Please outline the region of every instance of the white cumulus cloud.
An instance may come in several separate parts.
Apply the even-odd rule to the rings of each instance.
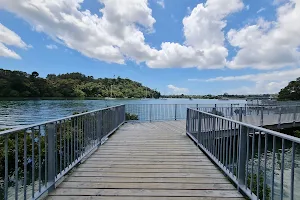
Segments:
[[[228,66],[233,69],[249,67],[260,69],[274,69],[289,66],[299,66],[300,62],[300,53],[299,49],[300,43],[300,25],[299,21],[300,17],[300,0],[292,0],[282,5],[277,8],[277,20],[273,21],[267,21],[263,19],[258,19],[256,24],[252,25],[248,25],[238,30],[232,29],[228,32],[227,37],[232,46],[237,47],[238,51],[234,58],[228,62]]]
[[[226,25],[226,17],[231,14],[243,9],[244,5],[241,0],[208,0],[204,3],[199,3],[183,20],[183,31],[185,39],[184,44],[168,42],[163,42],[160,49],[155,49],[145,42],[145,33],[153,33],[153,26],[156,21],[152,16],[152,11],[148,4],[148,0],[99,0],[103,6],[100,10],[99,15],[93,14],[88,10],[84,10],[80,7],[84,0],[74,0],[70,1],[60,0],[47,1],[43,0],[0,0],[0,9],[4,9],[17,15],[30,23],[36,31],[43,32],[50,36],[53,40],[79,52],[88,57],[108,62],[124,64],[127,59],[136,61],[137,63],[144,62],[151,68],[192,67],[197,67],[201,69],[222,68],[226,63],[226,58],[228,54],[228,50],[224,47],[224,33],[223,29]],[[158,0],[157,3],[164,7],[164,0]]]
[[[298,69],[293,69],[281,71],[275,71],[263,73],[243,75],[239,76],[223,76],[207,79],[189,79],[189,81],[198,81],[211,82],[234,81],[238,81],[240,85],[244,83],[242,81],[254,82],[254,86],[251,87],[245,86],[240,87],[224,91],[233,94],[247,94],[270,93],[277,93],[291,81],[297,79],[300,75],[300,68],[296,68]]]
[[[177,87],[171,84],[167,85],[168,89],[170,89],[172,95],[173,94],[185,94],[189,92],[188,88],[185,88]]]
[[[197,67],[201,69],[210,69],[223,68],[226,63],[226,58],[228,54],[228,50],[224,46],[224,34],[223,29],[226,25],[225,17],[235,12],[242,10],[244,6],[241,0],[207,0],[206,3],[199,3],[183,20],[183,30],[185,38],[185,44],[183,45],[176,43],[165,42],[161,44],[161,50],[159,50],[154,58],[146,62],[149,67],[156,68],[183,67],[183,68],[190,67]]]
[[[24,49],[32,48],[32,46],[31,45],[27,45],[21,38],[21,37],[11,30],[6,27],[2,24],[0,22],[0,56],[5,57],[7,57],[15,59],[21,59],[21,57],[15,52],[7,47],[8,46],[13,46]]]

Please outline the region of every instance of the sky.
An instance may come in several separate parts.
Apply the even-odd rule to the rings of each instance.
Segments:
[[[234,94],[250,94],[277,93],[290,82],[300,76],[300,0],[176,0],[0,0],[0,68],[24,71],[30,73],[36,70],[42,78],[51,73],[59,74],[63,73],[78,72],[97,78],[119,76],[123,78],[129,78],[159,91],[163,94],[221,94],[225,93]]]

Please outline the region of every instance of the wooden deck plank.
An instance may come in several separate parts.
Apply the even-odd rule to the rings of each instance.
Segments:
[[[69,188],[74,189],[76,188],[81,189],[112,189],[116,188],[127,189],[158,189],[179,190],[233,190],[235,189],[232,184],[222,184],[192,183],[124,183],[120,182],[112,183],[114,182],[106,183],[84,182],[63,182],[60,186],[60,188],[64,188],[65,189]]]
[[[211,169],[211,167],[207,168],[189,169],[181,168],[183,169],[159,169],[159,170],[155,168],[150,169],[140,168],[106,168],[92,167],[94,168],[88,167],[81,167],[77,169],[74,170],[77,172],[108,172],[127,173],[186,173],[197,174],[210,173],[212,174],[219,173],[219,170],[217,169]]]
[[[229,197],[241,197],[243,196],[235,191],[237,190],[165,190],[161,189],[157,190],[153,189],[119,189],[121,188],[115,189],[82,189],[66,188],[68,189],[63,188],[59,188],[59,189],[54,190],[52,194],[49,196],[53,195],[70,196],[68,195],[85,196],[96,196],[94,195],[101,196],[152,196],[154,197],[167,196],[174,197],[172,196],[179,197]]]
[[[73,176],[66,178],[65,182],[66,181],[71,182],[93,182],[97,183],[102,182],[108,183],[112,182],[135,183],[198,183],[215,184],[230,183],[225,177],[217,178],[209,178],[211,179],[194,177],[192,178],[177,178],[179,177],[164,178],[158,177],[160,178],[144,178],[146,177],[140,178],[120,177],[95,177],[91,179],[90,177],[74,177]]]
[[[163,200],[244,200],[244,198],[242,198],[236,197],[238,198],[232,197],[228,198],[224,197],[220,198],[210,197],[163,197],[165,196],[157,197],[144,197],[138,196],[140,197],[130,196],[129,197],[123,196],[51,196],[47,199],[52,200],[158,200],[156,199]]]
[[[189,199],[206,200],[235,199],[243,199],[242,196],[211,161],[194,144],[185,134],[185,124],[181,121],[173,122],[135,123],[128,123],[123,126],[113,135],[109,139],[106,143],[97,150],[84,162],[72,171],[71,175],[66,178],[50,195],[47,199],[54,199],[69,200],[74,199],[105,200],[109,199],[114,200],[124,199],[122,200],[152,200],[156,199],[169,200]]]
[[[102,168],[114,168],[114,169],[118,168],[122,168],[127,169],[125,168],[136,169],[154,169],[158,170],[163,169],[202,169],[212,169],[216,168],[213,164],[209,165],[191,165],[193,166],[186,164],[176,165],[168,164],[170,165],[164,164],[148,165],[147,163],[146,165],[140,164],[133,165],[125,164],[97,164],[92,164],[84,163],[80,165],[79,168]]]

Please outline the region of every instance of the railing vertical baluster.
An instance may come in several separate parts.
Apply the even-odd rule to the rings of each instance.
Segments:
[[[44,149],[45,147],[45,164],[44,177],[45,175],[44,179],[45,178],[44,184],[45,182],[45,187],[47,187],[48,179],[48,139],[49,131],[47,125],[44,125],[45,131],[45,137],[44,135],[45,144]]]
[[[282,107],[279,108],[279,112],[278,123],[277,128],[280,129],[281,125],[281,117]]]
[[[39,192],[41,192],[41,177],[42,175],[41,170],[42,166],[41,161],[41,143],[40,139],[41,141],[41,135],[40,137],[41,132],[41,128],[42,127],[38,126],[38,159],[39,167],[38,172],[39,176],[38,174],[39,178]]]
[[[213,134],[212,139],[213,151],[212,152],[215,157],[216,157],[216,149],[217,149],[215,145],[216,133],[216,127],[217,123],[216,125],[217,121],[216,123],[217,118],[215,117],[213,117]]]
[[[252,134],[252,142],[251,157],[251,178],[250,189],[252,193],[253,190],[253,181],[254,165],[254,159],[255,143],[255,131],[256,130],[252,129],[253,133]]]
[[[149,119],[150,123],[152,119],[152,104],[150,104],[149,112],[149,116],[150,120]]]
[[[284,178],[284,162],[285,146],[285,139],[282,139],[282,146],[281,161],[281,170],[280,185],[280,199],[283,200],[283,196],[284,198],[283,194]]]
[[[63,120],[63,131],[64,129],[63,133],[64,137],[63,135],[64,145],[63,151],[64,153],[63,159],[64,157],[64,168],[66,168],[66,122],[67,121]]]
[[[269,134],[265,133],[265,140],[264,155],[264,173],[263,188],[263,200],[267,199],[266,198],[266,194],[267,196],[266,191],[267,193],[266,189],[267,185],[266,184],[267,178],[266,174],[267,176],[267,156],[268,140],[268,135]]]
[[[189,112],[190,114],[190,110],[188,107],[187,111],[186,124],[186,129],[189,133],[190,131],[190,130],[189,127],[190,129],[189,125],[190,119]]]
[[[9,179],[8,174],[8,134],[7,134],[3,137],[5,137],[5,151],[4,149],[5,157],[5,170],[4,185],[4,199],[7,200],[8,198],[8,179],[9,181],[8,177]]]
[[[35,142],[35,137],[34,130],[32,127],[31,132],[32,148],[32,159],[31,157],[32,163],[31,161],[32,165],[31,164],[32,168],[31,166],[32,170],[32,181],[31,179],[32,183],[32,198],[34,198],[35,190],[35,154],[34,156],[35,152],[35,148],[34,150],[35,144],[34,146]]]
[[[60,165],[60,169],[59,167],[60,171],[61,174],[62,170],[62,122],[60,119],[60,123],[58,124],[60,124],[59,129],[60,127],[60,133],[59,131],[60,136],[59,137],[60,141],[59,146],[61,147],[59,149],[60,153],[59,151]]]
[[[225,139],[224,141],[225,137],[225,121],[224,119],[220,120],[222,121],[222,125],[221,136],[221,144],[222,150],[221,148],[222,153],[222,157],[221,158],[223,166],[225,166]]]
[[[231,165],[232,161],[231,163],[232,157],[232,122],[230,122],[230,128],[229,139],[230,137],[229,146],[229,165]],[[230,172],[232,172],[232,165],[229,169]]]
[[[19,157],[18,152],[18,132],[16,132],[15,135],[15,173],[14,171],[15,179],[15,199],[17,200],[18,198],[18,189],[19,191],[18,182],[19,182],[18,177],[18,171],[19,173],[18,166],[18,158],[19,160],[18,155]]]
[[[25,129],[24,134],[24,152],[23,157],[24,155],[23,165],[24,175],[23,188],[23,192],[24,200],[28,199],[27,198],[27,134]]]
[[[264,112],[264,108],[265,107],[261,106],[261,115],[260,122],[260,126],[261,126],[265,125],[263,123],[263,116],[264,118],[263,114]]]
[[[275,161],[276,157],[275,159],[276,145],[276,136],[273,135],[273,143],[272,147],[273,145],[272,158],[272,171],[271,176],[272,176],[271,180],[272,178],[271,183],[272,181],[271,186],[271,199],[274,199],[275,190],[274,185],[274,180],[275,176],[274,178],[275,170]]]
[[[49,188],[48,192],[50,192],[54,190],[55,186],[55,161],[54,163],[55,157],[55,150],[54,152],[55,146],[55,124],[53,123],[47,125],[48,131],[48,151],[47,149],[48,155],[48,171],[47,169],[48,177],[48,182],[47,184]]]
[[[226,134],[226,156],[225,160],[226,158],[225,165],[227,169],[228,167],[228,163],[229,157],[228,153],[229,155],[229,143],[228,145],[229,141],[229,132],[230,134],[229,125],[229,120],[227,123],[226,131],[227,129]]]
[[[295,106],[293,110],[294,110],[293,115],[293,127],[297,126],[296,125],[296,118],[297,106]]]
[[[250,132],[248,127],[244,129],[246,129],[246,135],[247,139],[246,144],[247,142],[246,153],[246,163],[245,178],[245,185],[247,189],[248,186],[248,178],[249,166],[249,162],[248,164],[249,160],[249,143],[250,145],[249,138],[249,132]]]
[[[174,116],[175,114],[174,118],[176,122],[177,119],[177,104],[175,104],[175,113]]]
[[[261,131],[259,131],[258,140],[258,158],[257,173],[257,195],[256,193],[257,197],[259,197],[260,183],[260,169],[261,153]]]
[[[245,133],[246,129],[245,127],[241,125],[239,129],[239,135],[238,146],[239,150],[238,155],[238,180],[240,185],[245,185],[246,183],[245,184],[246,170],[245,172],[246,166],[246,158],[247,160],[246,153],[248,152],[246,152],[247,140],[247,134]]]
[[[201,125],[202,121],[202,117],[201,113],[198,112],[198,124],[197,139],[197,144],[199,147],[200,141],[199,140],[201,133],[202,123]]]
[[[294,198],[294,176],[295,160],[295,142],[292,142],[292,154],[291,163],[292,161],[291,166],[291,179],[290,194],[290,199],[293,200]]]

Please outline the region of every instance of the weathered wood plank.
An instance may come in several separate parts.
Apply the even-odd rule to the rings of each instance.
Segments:
[[[122,183],[118,182],[114,183],[113,182],[109,183],[105,183],[85,182],[64,182],[58,186],[61,188],[65,189],[69,188],[76,189],[74,188],[83,189],[112,189],[116,188],[125,189],[158,189],[179,190],[233,190],[235,189],[232,184],[214,184],[202,183],[198,184],[194,183]]]
[[[164,164],[149,165],[147,164],[137,164],[133,165],[125,164],[117,164],[119,163],[113,164],[106,164],[98,163],[94,164],[84,163],[77,168],[95,168],[93,167],[100,168],[121,168],[140,169],[154,169],[158,170],[163,169],[200,169],[198,170],[205,169],[216,169],[216,168],[213,164],[207,165],[190,165],[186,164],[176,165],[168,164],[170,165]]]
[[[153,190],[147,189],[74,189],[70,188],[66,189],[62,188],[58,188],[51,193],[50,196],[55,195],[70,196],[68,195],[84,196],[88,195],[93,196],[97,195],[98,196],[151,196],[155,197],[166,196],[174,197],[172,196],[179,197],[229,197],[243,197],[238,193],[234,190],[165,190],[161,189],[159,190],[151,189]]]
[[[217,178],[204,178],[194,177],[190,178],[180,177],[160,178],[162,177],[154,178],[145,177],[141,178],[137,177],[133,178],[127,177],[92,177],[94,178],[86,177],[79,177],[69,176],[71,177],[67,177],[65,181],[70,182],[93,182],[97,183],[102,182],[108,183],[112,182],[137,183],[202,183],[213,184],[230,183],[225,177]]]
[[[190,169],[184,169],[186,168],[178,169],[155,169],[135,168],[98,168],[100,167],[87,168],[82,166],[74,170],[77,172],[109,172],[128,173],[192,173],[199,174],[208,173],[212,174],[219,173],[221,172],[217,169],[206,168]]]
[[[207,159],[206,161],[202,160],[200,163],[200,159],[198,162],[187,162],[182,161],[180,162],[162,161],[141,161],[137,162],[137,161],[126,160],[121,162],[119,161],[102,161],[101,164],[126,164],[135,165],[139,164],[150,165],[162,164],[173,165],[179,165],[186,164],[192,166],[198,166],[207,165],[211,165],[212,163]],[[86,163],[93,164],[97,163],[101,163],[99,161],[95,160],[88,160],[84,162]]]
[[[173,177],[184,177],[188,178],[193,177],[204,177],[209,178],[213,177],[218,178],[225,177],[220,172],[216,173],[157,173],[127,173],[107,172],[80,172],[76,171],[72,173],[72,176],[89,177],[106,177],[110,176],[119,177],[154,177],[152,178],[158,177],[156,178],[164,177],[168,178]]]
[[[158,197],[147,197],[137,196],[139,197],[133,196],[51,196],[47,199],[52,200],[159,200],[157,199],[162,200],[244,200],[244,198],[236,197],[238,198],[232,197],[228,198],[224,197],[219,198],[211,197],[166,197],[162,196]]]

